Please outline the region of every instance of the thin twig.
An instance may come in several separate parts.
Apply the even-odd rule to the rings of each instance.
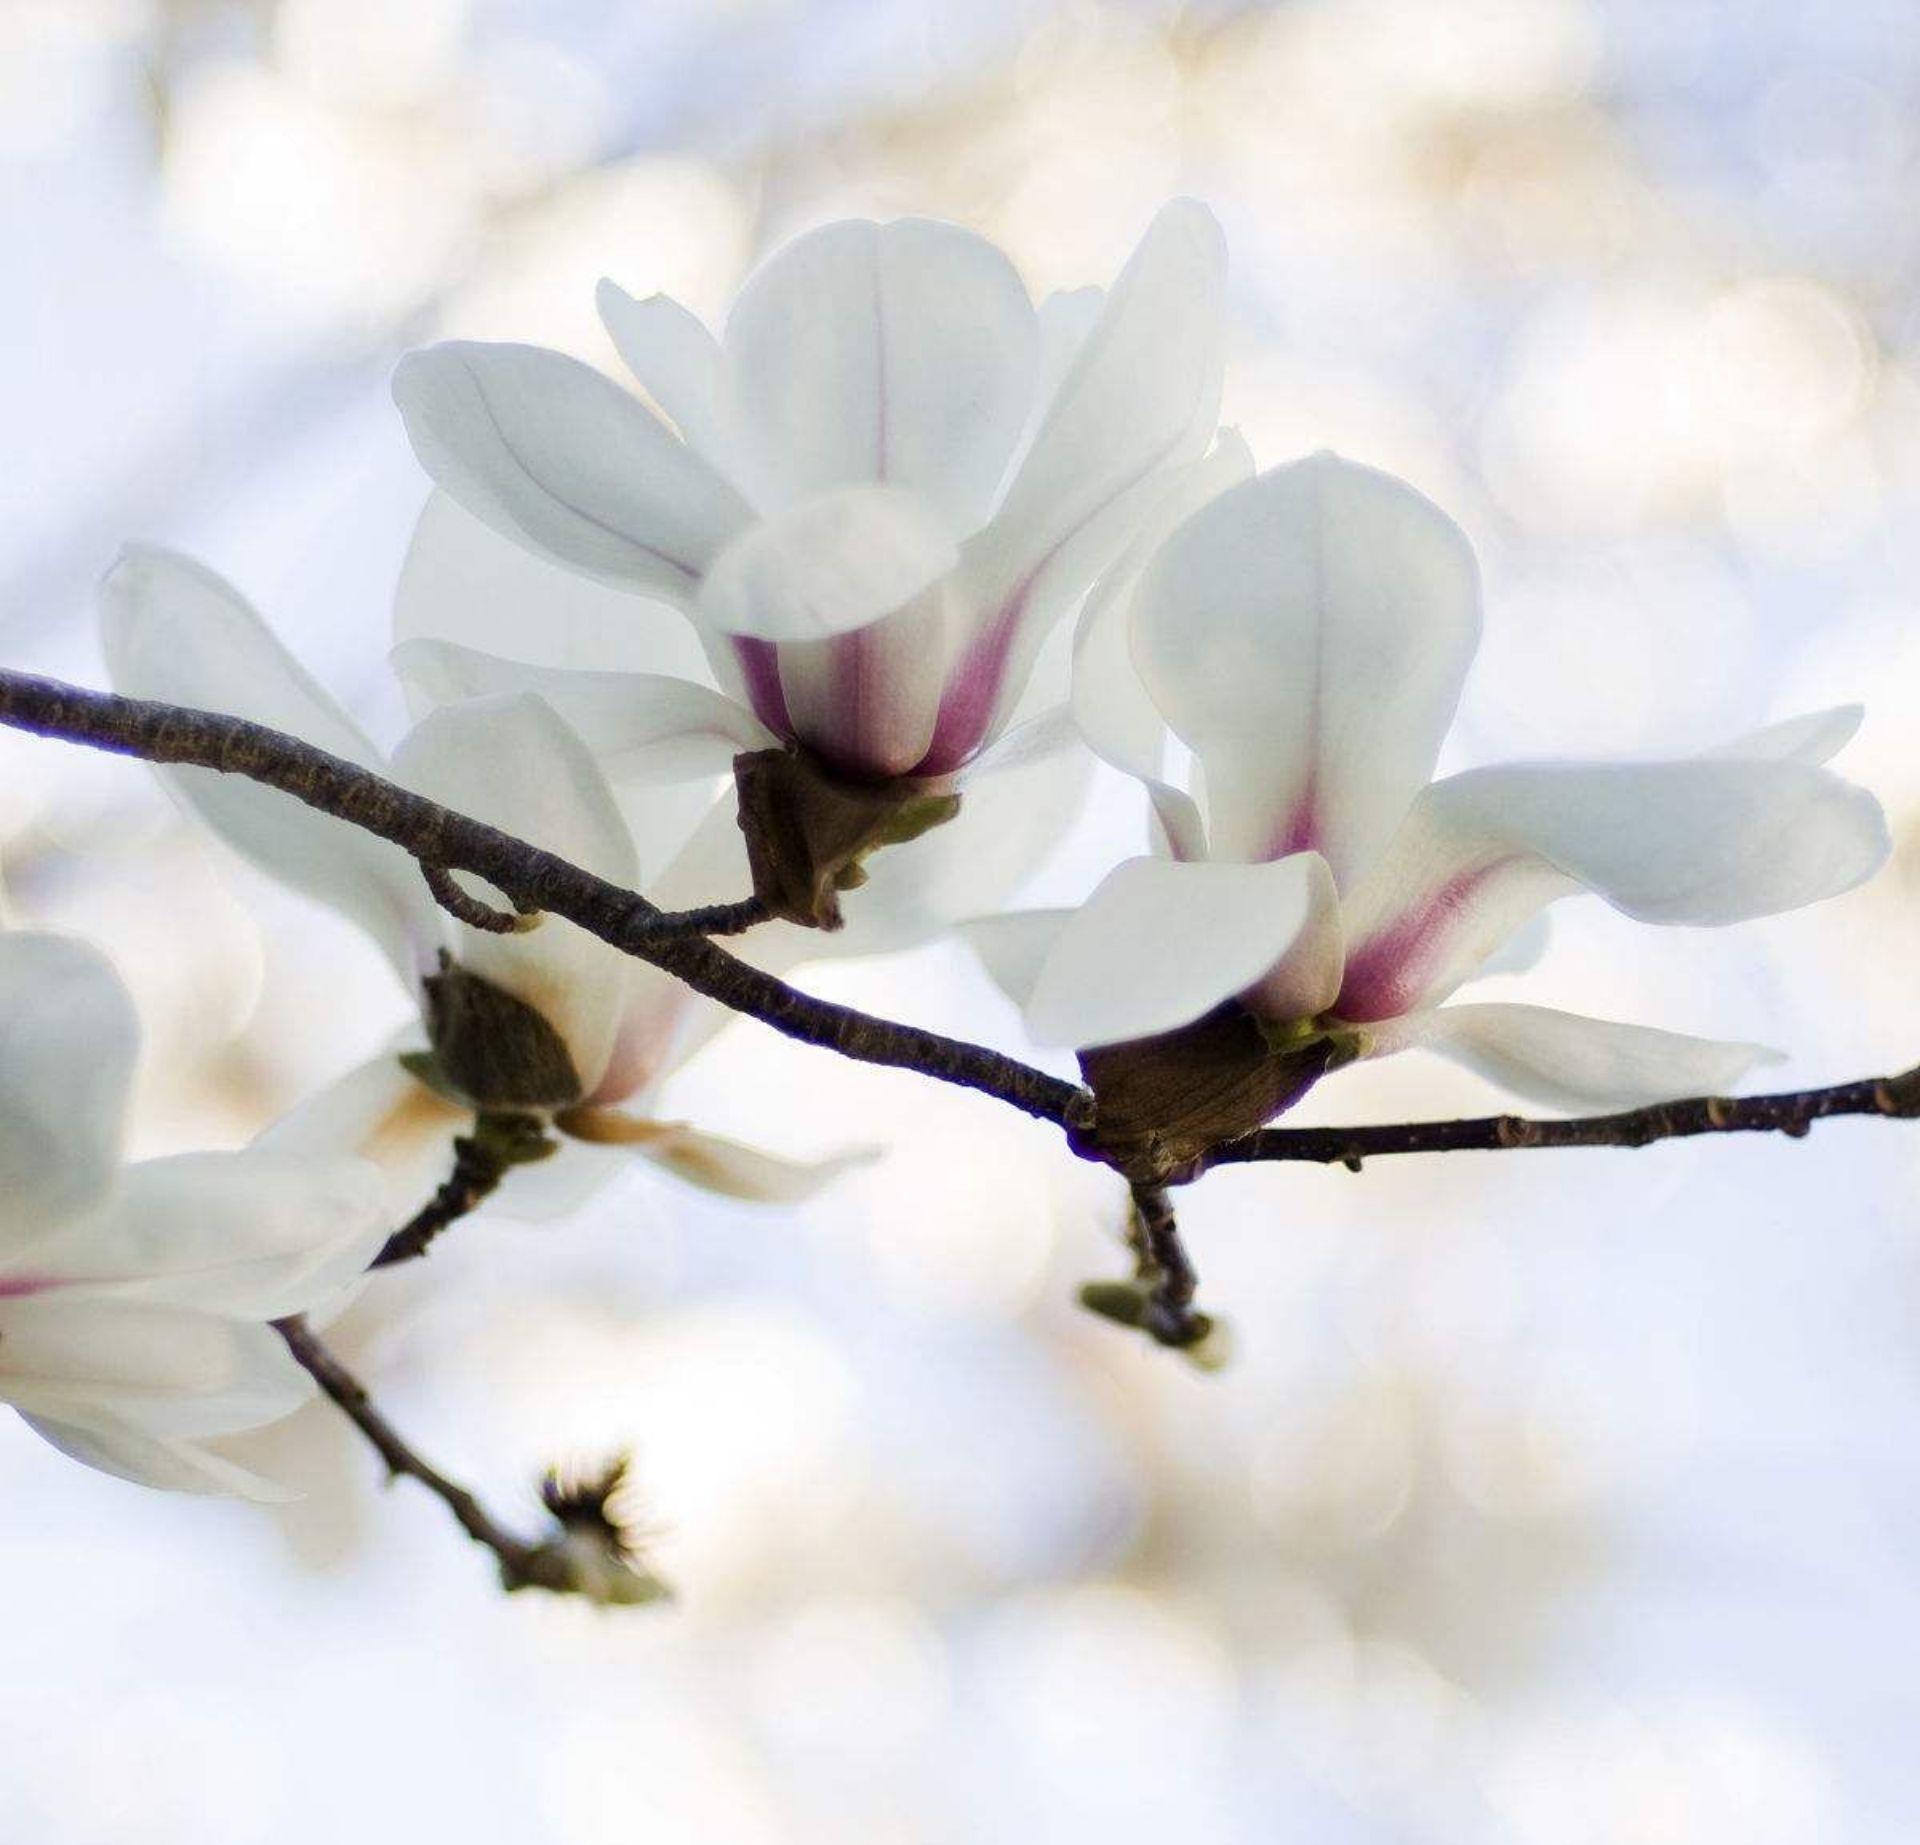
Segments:
[[[739,935],[773,919],[767,904],[758,897],[750,897],[679,911],[660,912],[648,933],[656,940],[666,940],[676,936],[714,937]]]
[[[455,1158],[452,1172],[430,1199],[406,1224],[391,1234],[368,1266],[376,1270],[421,1257],[444,1230],[478,1208],[498,1187],[508,1171],[482,1139],[465,1134],[454,1139]]]
[[[1820,1120],[1844,1116],[1920,1119],[1920,1065],[1895,1076],[1862,1079],[1829,1087],[1736,1098],[1690,1098],[1602,1116],[1552,1120],[1504,1115],[1446,1121],[1350,1127],[1264,1129],[1214,1149],[1205,1162],[1206,1167],[1253,1162],[1302,1162],[1345,1165],[1357,1172],[1365,1159],[1399,1154],[1587,1147],[1638,1148],[1662,1141],[1710,1134],[1775,1132],[1801,1138]]]
[[[416,1453],[378,1410],[365,1386],[341,1364],[300,1315],[274,1323],[293,1356],[323,1393],[345,1414],[379,1454],[392,1476],[414,1479],[442,1501],[465,1533],[496,1556],[504,1586],[511,1590],[536,1586],[557,1593],[574,1593],[579,1585],[563,1551],[553,1546],[527,1542],[497,1523],[469,1490],[458,1485]]]
[[[1141,1279],[1150,1283],[1142,1320],[1143,1327],[1157,1343],[1181,1349],[1199,1343],[1211,1328],[1211,1322],[1193,1309],[1199,1277],[1184,1247],[1170,1197],[1161,1187],[1139,1185],[1132,1188],[1132,1201]]]
[[[562,915],[611,945],[660,967],[696,991],[797,1040],[827,1048],[858,1061],[906,1069],[994,1097],[1031,1116],[1062,1124],[1083,1106],[1081,1092],[1069,1084],[994,1051],[814,998],[735,958],[701,935],[661,937],[675,922],[646,900],[528,843],[454,812],[284,733],[234,717],[102,693],[19,672],[0,670],[0,724],[165,764],[188,765],[246,776],[396,844],[420,861],[485,877],[521,908]]]
[[[485,932],[498,934],[523,933],[537,926],[541,919],[540,914],[499,910],[463,890],[447,867],[422,860],[420,867],[425,882],[436,903],[461,923]]]

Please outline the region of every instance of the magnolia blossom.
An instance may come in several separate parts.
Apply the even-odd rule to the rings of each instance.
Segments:
[[[64,937],[0,933],[0,1393],[38,1432],[75,1459],[130,1480],[172,1489],[277,1498],[283,1490],[216,1453],[207,1442],[279,1419],[307,1401],[312,1387],[268,1322],[283,1316],[334,1306],[364,1269],[388,1229],[381,1175],[363,1160],[258,1149],[168,1157],[122,1166],[122,1141],[139,1036],[131,998],[98,953]]]
[[[542,676],[539,687],[595,747],[618,753],[705,741],[710,759],[792,742],[846,778],[944,780],[970,763],[1010,725],[1045,638],[1210,445],[1220,392],[1223,255],[1217,224],[1202,206],[1183,201],[1163,209],[1111,289],[1054,297],[1036,311],[1008,260],[983,239],[951,225],[915,220],[835,223],[796,239],[747,281],[720,340],[668,298],[635,300],[603,282],[600,311],[621,356],[661,413],[583,363],[528,346],[448,343],[409,355],[396,373],[394,392],[420,460],[443,490],[499,534],[620,596],[630,626],[658,623],[665,602],[692,618],[719,689],[590,658]],[[526,681],[484,650],[504,637],[454,620],[396,662],[414,680],[490,689]],[[524,616],[506,651],[523,662],[539,647],[538,617]]]
[[[423,1027],[440,1073],[425,1082],[391,1050],[346,1077],[274,1130],[275,1146],[362,1149],[391,1170],[401,1193],[445,1176],[450,1139],[488,1111],[536,1115],[589,1142],[623,1145],[707,1189],[765,1201],[802,1198],[845,1163],[798,1164],[636,1112],[726,1015],[652,967],[620,953],[565,919],[548,915],[523,932],[496,934],[457,922],[434,901],[413,858],[401,849],[256,783],[187,767],[165,772],[183,796],[226,841],[272,876],[341,912],[375,939],[422,1008]],[[614,883],[635,888],[641,875],[634,837],[592,755],[538,695],[522,691],[433,710],[405,737],[390,763],[224,580],[183,556],[146,550],[126,553],[102,588],[103,634],[109,672],[121,692],[233,713],[279,728],[455,809],[538,844]],[[510,1173],[502,1202],[536,1216],[568,1207],[607,1165],[577,1154]],[[651,887],[667,903],[708,901],[722,849],[738,857],[715,815]],[[501,905],[500,894],[471,879],[472,894]]]
[[[1176,1032],[1232,1000],[1254,1015],[1276,1053],[1319,1044],[1335,1062],[1423,1045],[1551,1106],[1622,1106],[1723,1087],[1768,1053],[1518,1004],[1443,1004],[1558,898],[1588,890],[1640,921],[1721,925],[1794,908],[1860,884],[1888,854],[1886,821],[1873,797],[1820,766],[1855,730],[1857,708],[1813,714],[1684,761],[1514,764],[1429,780],[1480,634],[1479,574],[1465,535],[1432,503],[1390,477],[1324,454],[1237,485],[1185,520],[1137,578],[1089,607],[1077,637],[1075,705],[1094,748],[1146,784],[1162,850],[1118,867],[1079,910],[1007,916],[973,926],[971,937],[1041,1042],[1095,1048]],[[1192,753],[1191,791],[1161,779],[1167,731]]]

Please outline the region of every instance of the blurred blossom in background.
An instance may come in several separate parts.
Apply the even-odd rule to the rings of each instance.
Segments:
[[[357,1308],[341,1341],[421,1447],[525,1519],[540,1466],[630,1445],[675,1609],[622,1616],[498,1592],[423,1494],[377,1492],[371,1458],[319,1410],[267,1437],[312,1483],[285,1515],[142,1495],[0,1428],[0,1829],[10,1845],[332,1845],[341,1838],[690,1845],[1280,1839],[1362,1845],[1887,1845],[1920,1833],[1920,1139],[1847,1123],[1788,1141],[1222,1173],[1188,1196],[1184,1221],[1238,1362],[1208,1379],[1073,1308],[1076,1282],[1121,1267],[1115,1188],[992,1104],[814,1055],[739,1025],[675,1081],[673,1111],[796,1154],[886,1137],[892,1154],[794,1215],[728,1207],[638,1169],[567,1226],[471,1222]],[[7,662],[100,683],[90,590],[125,537],[183,546],[234,578],[377,735],[403,725],[384,659],[391,589],[424,488],[385,391],[398,352],[440,334],[550,342],[611,366],[591,305],[599,275],[716,314],[757,255],[807,225],[844,214],[952,216],[1006,245],[1037,292],[1109,276],[1165,196],[1200,195],[1223,217],[1235,271],[1227,409],[1264,465],[1327,446],[1404,475],[1463,520],[1488,575],[1488,635],[1447,766],[1514,755],[1691,749],[1817,702],[1864,697],[1870,715],[1843,766],[1887,800],[1901,851],[1869,889],[1737,932],[1638,931],[1595,904],[1564,907],[1529,998],[1792,1050],[1789,1084],[1904,1066],[1920,1053],[1920,214],[1920,34],[1909,8],[1866,0],[1329,0],[1177,7],[1118,0],[0,0],[0,194],[11,284],[0,297],[0,633]],[[97,940],[133,984],[150,1038],[139,1152],[235,1143],[381,1041],[401,1007],[371,948],[190,832],[141,768],[0,732],[0,862],[15,915]],[[954,950],[820,974],[820,991],[1018,1048],[1013,1014]],[[1327,1082],[1305,1119],[1485,1111],[1494,1092],[1415,1057]],[[1135,806],[1115,781],[1031,899],[1076,900],[1136,838]]]

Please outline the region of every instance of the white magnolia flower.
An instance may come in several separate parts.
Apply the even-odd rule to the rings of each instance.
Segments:
[[[621,596],[631,626],[658,623],[664,602],[691,616],[720,690],[656,677],[617,678],[619,659],[578,661],[610,672],[543,675],[540,687],[595,748],[625,752],[706,741],[710,759],[795,742],[832,770],[865,780],[950,778],[1008,729],[1045,638],[1212,441],[1220,387],[1223,254],[1217,225],[1205,208],[1184,201],[1163,209],[1111,289],[1052,298],[1037,313],[1007,258],[979,237],[949,224],[841,222],[800,237],[749,278],[719,339],[666,297],[638,301],[603,283],[600,310],[620,354],[671,424],[599,372],[555,352],[515,345],[448,343],[406,357],[393,386],[419,459],[443,490],[498,533]],[[398,663],[409,677],[499,685],[502,664],[460,651],[500,644],[522,661],[540,644],[525,616],[517,636],[436,624],[439,643],[415,642]]]
[[[140,1032],[130,997],[102,956],[69,938],[0,933],[0,1331],[0,1396],[56,1447],[91,1466],[144,1484],[189,1491],[284,1497],[280,1488],[225,1459],[205,1443],[282,1418],[308,1400],[312,1386],[268,1322],[340,1302],[387,1232],[385,1185],[366,1161],[259,1149],[160,1158],[123,1166],[121,1145]]]
[[[352,1073],[273,1130],[272,1145],[361,1149],[395,1174],[396,1190],[429,1186],[448,1171],[452,1136],[471,1129],[476,1109],[551,1118],[590,1141],[617,1140],[706,1189],[770,1201],[800,1198],[831,1178],[845,1162],[798,1164],[635,1113],[726,1015],[666,976],[553,915],[522,933],[496,934],[457,922],[435,903],[413,858],[398,847],[246,779],[185,767],[164,774],[226,841],[273,877],[337,909],[372,935],[420,1005],[426,1036],[459,1096],[452,1100],[409,1072],[392,1050]],[[126,553],[102,587],[102,629],[109,674],[120,692],[239,715],[288,732],[461,812],[527,839],[620,886],[636,888],[641,873],[634,838],[591,754],[539,696],[522,691],[433,710],[404,739],[390,762],[285,649],[236,590],[207,569],[181,556],[143,549]],[[584,1187],[606,1176],[607,1163],[571,1148],[562,1158],[514,1169],[501,1200],[524,1214],[545,1215],[576,1203]],[[508,1053],[491,1025],[476,1034],[480,1059],[513,1066],[482,1077],[455,1045],[459,1012],[490,992],[505,994],[545,1022],[537,1043]],[[716,820],[702,827],[652,887],[668,903],[709,901],[723,836]],[[472,894],[505,907],[483,881],[465,880]]]
[[[1074,706],[1094,747],[1147,785],[1164,854],[1119,866],[1078,911],[1002,916],[969,927],[972,939],[1041,1042],[1087,1049],[1173,1032],[1237,998],[1276,1047],[1332,1044],[1339,1060],[1422,1045],[1550,1106],[1623,1106],[1723,1087],[1769,1053],[1517,1004],[1442,1004],[1557,899],[1584,890],[1649,923],[1717,925],[1794,909],[1869,878],[1889,851],[1885,819],[1872,796],[1819,766],[1853,734],[1857,708],[1813,714],[1686,761],[1554,763],[1483,768],[1428,782],[1480,634],[1479,575],[1465,535],[1434,505],[1392,478],[1324,454],[1237,485],[1183,522],[1135,581],[1089,607],[1077,637]],[[1168,729],[1192,752],[1191,794],[1160,779]]]
[[[689,827],[715,807],[716,789],[740,743],[719,733],[689,734],[653,724],[655,692],[668,709],[685,710],[691,700],[724,706],[692,629],[679,620],[636,621],[634,599],[546,562],[484,527],[444,495],[435,494],[419,520],[396,597],[394,660],[416,718],[475,699],[531,690],[546,700],[593,752],[653,862],[673,865],[677,875],[648,891],[665,908],[742,898],[752,886],[750,866],[730,786],[687,864],[678,856]],[[900,950],[945,935],[960,918],[1004,904],[1044,860],[1081,810],[1093,762],[1068,721],[1024,723],[969,784],[958,816],[906,844],[891,846],[866,862],[867,879],[836,933],[768,924],[728,943],[729,950],[776,972],[804,961]],[[483,643],[478,648],[449,641],[454,634]]]

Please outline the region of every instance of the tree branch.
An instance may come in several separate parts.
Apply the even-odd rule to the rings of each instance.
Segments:
[[[905,1069],[992,1096],[1030,1115],[1076,1131],[1091,1121],[1089,1093],[994,1051],[817,999],[729,955],[702,934],[749,927],[763,918],[755,900],[673,915],[543,850],[438,805],[293,737],[237,718],[96,692],[0,669],[0,724],[159,762],[243,775],[396,844],[427,866],[462,869],[488,879],[519,907],[562,915],[611,945],[662,968],[695,990],[788,1036],[863,1062]],[[1177,1176],[1183,1184],[1213,1166],[1259,1162],[1341,1163],[1357,1169],[1366,1158],[1409,1153],[1601,1146],[1632,1148],[1667,1139],[1743,1131],[1803,1135],[1816,1121],[1839,1115],[1920,1118],[1920,1067],[1904,1073],[1823,1088],[1744,1098],[1695,1098],[1604,1116],[1551,1121],[1507,1115],[1453,1121],[1335,1128],[1267,1128],[1218,1146]]]
[[[378,1453],[392,1476],[414,1479],[441,1500],[467,1535],[496,1556],[503,1585],[510,1591],[536,1586],[558,1594],[586,1592],[563,1545],[528,1543],[497,1523],[471,1492],[456,1483],[415,1453],[375,1406],[368,1391],[313,1332],[302,1315],[274,1323],[293,1356],[323,1393],[346,1415]]]
[[[1212,1150],[1202,1167],[1258,1162],[1338,1163],[1358,1172],[1365,1159],[1399,1154],[1585,1147],[1640,1148],[1660,1141],[1713,1134],[1774,1132],[1801,1138],[1820,1120],[1844,1116],[1920,1119],[1920,1065],[1897,1075],[1863,1079],[1829,1087],[1737,1098],[1690,1098],[1607,1115],[1558,1120],[1504,1115],[1435,1122],[1328,1128],[1266,1128]]]
[[[1082,1106],[1082,1092],[1057,1078],[993,1051],[815,998],[731,956],[697,930],[717,926],[712,910],[676,916],[546,851],[445,808],[292,736],[237,718],[94,691],[27,674],[0,669],[0,724],[171,766],[186,765],[245,776],[396,844],[425,865],[464,870],[487,879],[524,911],[547,911],[567,918],[608,944],[664,969],[691,988],[788,1036],[863,1062],[902,1068],[992,1096],[1031,1116],[1062,1124]],[[720,921],[749,926],[745,905],[719,906]]]

